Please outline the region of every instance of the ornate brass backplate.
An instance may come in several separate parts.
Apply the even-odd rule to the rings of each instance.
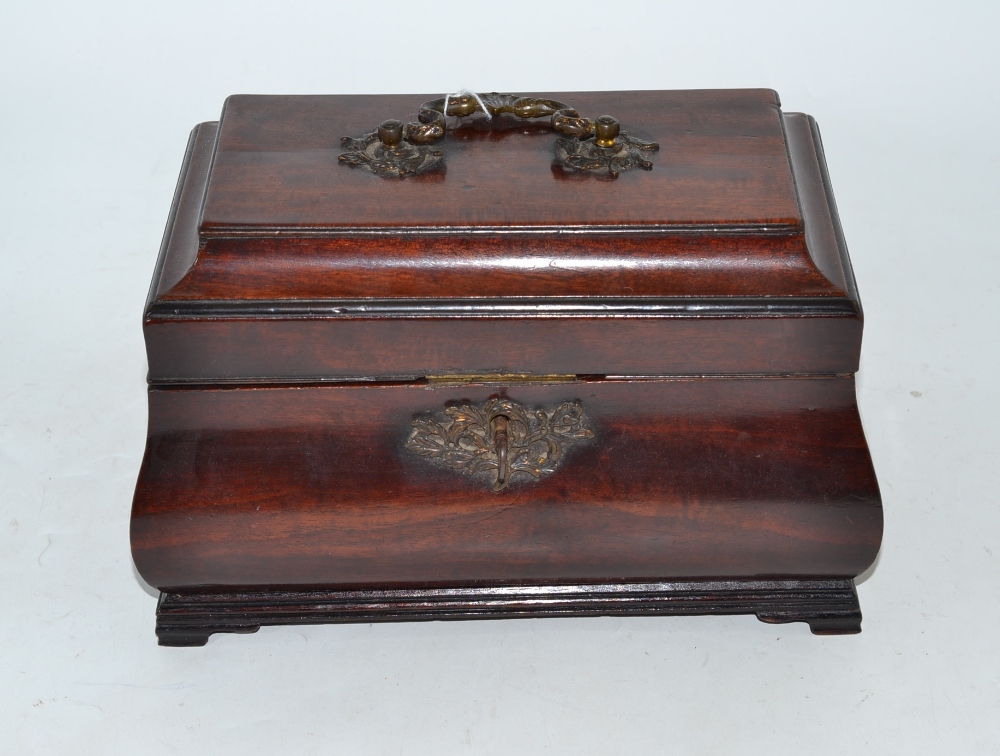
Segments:
[[[343,137],[342,144],[349,149],[340,155],[340,161],[353,166],[366,166],[377,175],[388,178],[393,177],[402,178],[409,174],[418,174],[437,169],[443,162],[443,151],[426,145],[412,144],[398,139],[390,144],[380,138],[379,132],[385,130],[385,122],[378,131],[367,134],[359,138]],[[401,122],[395,121],[388,125],[398,124],[401,129]]]
[[[423,103],[418,112],[419,123],[404,124],[395,119],[383,121],[377,129],[358,137],[342,137],[342,144],[347,150],[338,157],[341,162],[353,167],[364,166],[380,177],[399,178],[432,171],[442,166],[444,161],[443,151],[429,147],[446,135],[446,116],[466,117],[482,111],[490,118],[507,112],[524,119],[550,117],[552,129],[560,135],[555,148],[555,164],[566,170],[599,173],[616,179],[620,172],[637,167],[650,171],[654,164],[644,155],[660,149],[657,143],[640,139],[620,130],[619,120],[605,114],[595,119],[584,118],[570,106],[554,100],[495,93],[484,94],[465,93]]]
[[[652,163],[642,153],[657,149],[657,145],[642,141],[622,132],[613,145],[609,147],[602,147],[593,140],[581,140],[575,137],[559,138],[556,143],[556,161],[565,168],[580,171],[606,172],[613,178],[617,178],[620,172],[639,167],[645,170],[652,170]]]
[[[406,442],[407,449],[432,463],[467,475],[492,481],[492,491],[498,492],[506,488],[515,475],[535,479],[554,473],[564,458],[567,447],[594,438],[580,401],[565,402],[553,408],[539,408],[529,411],[516,402],[503,398],[493,398],[481,406],[466,404],[448,406],[443,412],[413,420],[411,432]]]

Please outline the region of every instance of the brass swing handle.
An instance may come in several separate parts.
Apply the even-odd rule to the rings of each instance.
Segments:
[[[553,130],[566,136],[580,138],[595,136],[596,144],[605,148],[613,146],[620,132],[620,124],[615,117],[604,115],[596,119],[583,118],[578,111],[568,105],[552,99],[524,97],[497,93],[478,95],[465,93],[425,102],[418,111],[419,123],[409,123],[406,127],[406,139],[415,144],[431,144],[444,137],[446,129],[445,116],[467,117],[479,112],[487,112],[492,118],[507,112],[524,119],[551,117],[551,125]]]
[[[553,130],[563,136],[556,141],[555,163],[567,170],[605,173],[616,179],[620,172],[636,167],[651,171],[653,164],[642,154],[659,150],[659,144],[631,136],[622,130],[618,119],[606,114],[594,119],[584,118],[573,107],[555,100],[496,93],[482,94],[464,93],[426,102],[418,110],[418,123],[407,123],[394,119],[384,120],[376,130],[356,138],[345,136],[341,141],[347,151],[338,156],[341,162],[351,166],[363,166],[382,177],[403,177],[439,169],[444,163],[444,151],[431,147],[447,134],[446,116],[466,117],[482,111],[492,117],[507,113],[526,119],[550,117]]]

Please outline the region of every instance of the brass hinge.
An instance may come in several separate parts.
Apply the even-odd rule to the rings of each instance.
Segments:
[[[565,383],[577,381],[579,377],[575,374],[553,374],[543,375],[527,373],[456,373],[452,374],[432,375],[424,376],[428,383],[434,385],[500,384],[504,385],[513,384],[540,383]]]

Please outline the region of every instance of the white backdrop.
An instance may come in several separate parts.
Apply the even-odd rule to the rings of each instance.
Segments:
[[[998,345],[1000,261],[996,231],[1000,192],[998,6],[993,3],[580,2],[158,3],[96,1],[88,3],[6,3],[0,11],[0,617],[0,753],[567,754],[1000,753],[1000,570]],[[145,361],[139,318],[188,132],[195,122],[216,119],[228,93],[441,92],[463,89],[517,91],[600,89],[774,87],[788,111],[809,111],[819,122],[867,317],[859,396],[885,503],[886,531],[880,560],[859,587],[866,621],[860,637],[814,638],[805,625],[770,626],[749,617],[590,619],[272,628],[251,636],[217,635],[202,649],[159,649],[153,635],[154,596],[133,574],[127,538],[128,508],[145,436]]]

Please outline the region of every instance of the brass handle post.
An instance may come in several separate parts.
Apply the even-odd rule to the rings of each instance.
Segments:
[[[595,143],[599,146],[605,148],[613,147],[620,132],[620,124],[617,118],[606,115],[601,115],[595,122]]]
[[[390,119],[382,122],[378,128],[378,137],[384,147],[391,149],[397,148],[402,140],[404,124],[400,121],[395,119]]]

